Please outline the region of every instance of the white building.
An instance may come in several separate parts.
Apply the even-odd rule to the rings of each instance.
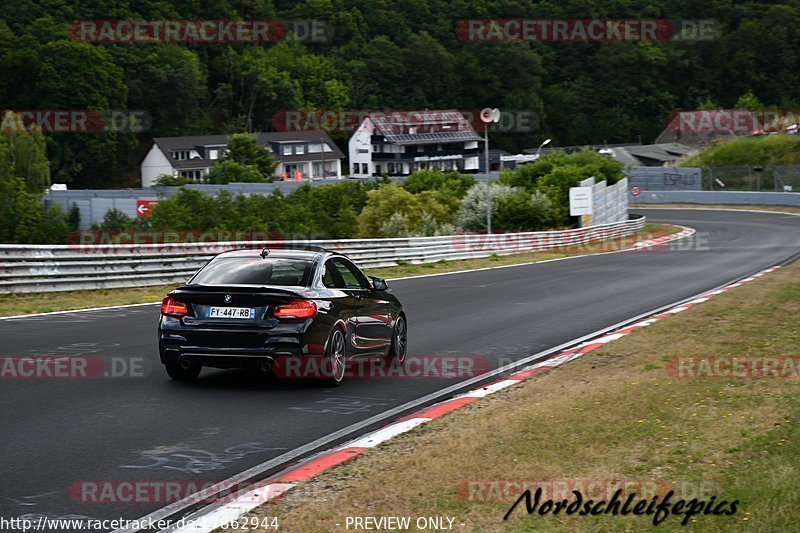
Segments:
[[[292,179],[298,170],[304,179],[341,178],[341,162],[344,155],[325,132],[304,132],[279,132],[255,133],[257,144],[270,149],[275,160],[279,162],[275,172],[276,177],[285,175]],[[154,144],[142,162],[141,167],[142,188],[153,186],[160,175],[183,176],[201,184],[204,180],[205,176],[226,149],[228,136],[224,135],[205,135],[207,136],[162,137],[153,139]]]
[[[349,175],[360,178],[367,178],[376,175],[404,176],[421,169],[455,170],[466,173],[475,173],[479,171],[480,145],[481,138],[458,110],[411,111],[409,112],[375,113],[364,119],[349,141]]]

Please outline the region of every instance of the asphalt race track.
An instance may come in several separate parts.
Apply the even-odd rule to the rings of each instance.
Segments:
[[[81,494],[69,491],[82,481],[167,480],[219,481],[356,422],[454,383],[451,378],[353,379],[334,389],[307,382],[278,382],[240,372],[205,369],[195,384],[171,383],[158,361],[156,324],[159,307],[147,306],[0,321],[0,356],[84,355],[143,365],[142,377],[79,379],[0,379],[0,426],[2,430],[0,517],[139,518],[167,503],[81,503]],[[390,286],[406,306],[409,322],[410,356],[477,356],[507,362],[560,344],[781,262],[800,251],[800,217],[780,214],[647,209],[648,221],[669,221],[695,228],[699,233],[677,249],[609,254],[503,269],[393,281]]]

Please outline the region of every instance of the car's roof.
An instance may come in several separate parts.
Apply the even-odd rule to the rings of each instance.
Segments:
[[[266,248],[269,252],[268,257],[286,258],[295,259],[312,260],[322,255],[329,254],[336,254],[326,250],[315,250],[283,248]],[[233,250],[220,253],[217,257],[261,257],[263,249],[248,249],[244,250]]]

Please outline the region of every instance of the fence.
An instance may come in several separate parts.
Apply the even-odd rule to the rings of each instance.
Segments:
[[[754,192],[738,191],[642,191],[638,197],[630,196],[631,206],[645,204],[686,203],[699,204],[761,205],[773,205],[800,206],[800,194],[794,193]]]
[[[720,166],[703,168],[703,182],[705,190],[712,190],[723,191],[727,190],[744,191],[800,192],[800,165],[767,165],[760,167],[751,165],[731,166]]]
[[[666,190],[702,190],[703,186],[703,180],[701,168],[680,168],[658,167],[635,167],[627,171],[630,186],[636,186],[645,191]]]
[[[282,241],[261,242],[244,241],[240,242],[109,245],[0,245],[0,293],[23,293],[145,286],[184,282],[214,254],[230,249],[273,247],[291,247],[293,243]],[[467,234],[435,237],[309,241],[302,243],[323,246],[346,254],[363,268],[395,266],[400,263],[431,263],[440,261],[476,258],[524,252],[549,250],[630,235],[643,229],[645,217],[636,217],[625,221],[576,229],[551,231],[483,235]]]

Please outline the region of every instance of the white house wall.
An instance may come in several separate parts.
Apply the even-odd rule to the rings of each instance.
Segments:
[[[372,148],[371,139],[374,126],[369,118],[365,118],[359,127],[350,139],[348,144],[349,156],[349,167],[346,174],[357,177],[370,177],[374,171],[374,167],[372,163]],[[368,164],[368,173],[363,173],[363,164]],[[358,162],[358,172],[354,172],[354,164]]]
[[[170,162],[157,144],[154,143],[141,165],[141,173],[142,187],[150,187],[154,185],[158,177],[162,175],[173,175],[174,170]]]

